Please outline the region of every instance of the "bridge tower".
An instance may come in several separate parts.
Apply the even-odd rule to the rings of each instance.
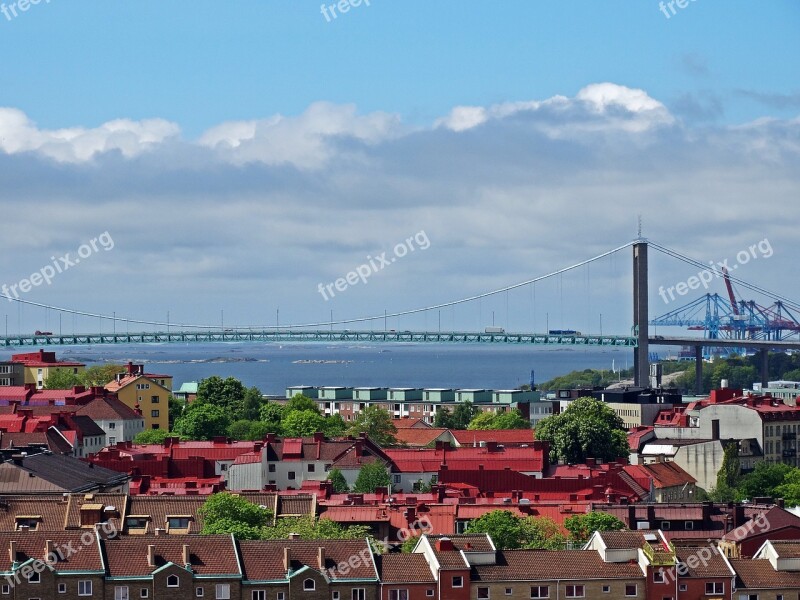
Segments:
[[[640,236],[633,246],[633,312],[635,332],[638,342],[634,356],[634,386],[647,387],[649,379],[649,354],[648,281],[648,245],[646,240]]]

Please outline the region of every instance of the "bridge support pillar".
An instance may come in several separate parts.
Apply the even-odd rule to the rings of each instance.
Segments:
[[[761,351],[761,380],[762,388],[767,388],[769,384],[769,352],[768,348],[764,347]]]
[[[640,240],[633,244],[633,312],[634,324],[638,341],[634,356],[634,386],[645,387],[649,384],[649,354],[648,279],[648,245],[646,241]]]
[[[695,345],[695,394],[699,395],[703,393],[703,347],[699,345]]]

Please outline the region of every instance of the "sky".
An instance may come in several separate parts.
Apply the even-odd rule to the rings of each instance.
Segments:
[[[4,293],[25,301],[136,320],[232,327],[336,321],[437,305],[527,281],[625,245],[639,235],[670,248],[704,263],[726,261],[738,277],[799,302],[796,226],[800,214],[800,5],[795,1],[692,0],[437,2],[410,0],[184,1],[8,0],[0,5],[0,279]],[[467,304],[348,327],[477,330],[494,325],[517,331],[565,328],[626,334],[632,322],[630,247],[560,276]],[[159,328],[66,314],[0,299],[8,334],[61,329],[64,333]],[[650,314],[668,312],[706,293],[705,285],[686,291],[701,271],[651,249]],[[721,280],[713,278],[707,291],[726,294]],[[772,301],[737,287],[739,298]]]

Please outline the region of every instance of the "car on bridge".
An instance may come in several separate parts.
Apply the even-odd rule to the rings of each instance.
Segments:
[[[44,331],[36,330],[33,335],[51,336],[54,334],[53,333],[49,331]]]

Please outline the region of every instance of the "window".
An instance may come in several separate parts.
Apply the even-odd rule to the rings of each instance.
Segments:
[[[740,600],[758,600],[758,595],[756,594],[740,594],[739,599]],[[777,596],[776,599],[782,599],[782,596]]]
[[[28,583],[35,584],[37,584],[41,582],[41,576],[39,572],[33,572],[30,573],[27,577]]]
[[[266,591],[264,590],[253,590],[251,593],[251,600],[266,600]]]
[[[339,600],[340,598],[340,592],[338,591],[333,591],[332,594],[332,600]]]
[[[664,581],[664,573],[660,571],[654,571],[653,574],[653,582],[656,583],[663,583]]]
[[[283,592],[278,592],[276,596],[276,600],[285,600],[285,593]]]
[[[115,586],[114,591],[114,600],[129,600],[129,588],[126,586]],[[65,584],[59,584],[59,593],[60,591],[60,586],[63,585],[66,587]]]
[[[167,524],[170,529],[185,529],[189,528],[190,517],[167,517]]]
[[[393,477],[393,483],[396,484],[397,484],[401,483],[401,475],[397,474],[394,474]]]
[[[58,593],[62,594],[67,592],[67,587],[66,583],[59,583],[58,586]],[[126,600],[127,600],[127,595],[125,599]]]
[[[202,587],[196,587],[196,597],[198,597],[199,598],[204,596],[204,588]]]
[[[513,589],[511,588],[505,588],[505,595],[509,596],[513,594]]]
[[[351,595],[351,600],[365,600],[366,596],[365,588],[353,588]]]
[[[140,591],[140,598],[148,598],[149,596],[149,592],[148,588],[141,588]]]
[[[276,472],[276,465],[274,464],[269,464],[268,467],[268,472],[270,472],[272,473]]]
[[[5,595],[9,595],[10,593],[10,586],[8,585],[2,585],[2,594]]]
[[[428,588],[426,591],[426,596],[429,597],[433,597],[435,593],[435,590],[431,588]]]
[[[408,600],[408,589],[389,589],[389,600]]]
[[[293,471],[289,471],[288,474],[288,479],[291,480],[295,480],[296,478],[296,473]]]
[[[303,587],[304,591],[314,591],[315,589],[315,582],[314,580],[309,578],[310,579],[305,579],[303,583]]]
[[[530,598],[535,599],[540,599],[549,598],[549,586],[532,586],[530,589]]]
[[[167,587],[179,587],[179,578],[175,575],[169,575],[167,579]]]
[[[80,580],[78,583],[78,596],[92,596],[92,580]]]
[[[717,594],[724,594],[724,582],[706,582],[706,595]]]
[[[308,472],[311,473],[315,472],[315,465],[313,464],[308,464],[307,467]]]
[[[452,579],[452,587],[455,588],[462,588],[463,586],[463,577],[461,576],[453,576]]]
[[[490,594],[489,589],[488,587],[478,587],[477,590],[477,598],[480,600],[487,600],[490,598]]]
[[[109,445],[113,445],[116,444],[116,438],[114,437],[109,437],[109,441],[108,439]]]
[[[126,520],[126,527],[129,529],[143,529],[147,528],[148,522],[148,518],[142,517],[128,517]]]
[[[683,591],[684,592],[688,590],[688,585],[686,584],[680,584],[679,587],[679,591]]]
[[[155,404],[160,402],[160,399],[158,395],[153,395],[151,398],[151,403]]]
[[[602,592],[605,593],[610,593],[610,586],[608,585],[603,585],[602,588]]]
[[[216,600],[230,600],[230,584],[226,583],[224,584],[216,584],[215,589],[215,594]]]
[[[671,523],[668,521],[662,521],[661,524],[661,529],[664,530],[669,530],[671,527]]]
[[[637,589],[637,585],[635,584],[626,584],[625,591],[625,596],[637,596],[638,591]]]
[[[686,521],[684,525],[686,530],[693,530],[694,528],[694,522],[692,521]]]
[[[583,598],[585,595],[585,589],[583,585],[566,585],[566,598]]]

